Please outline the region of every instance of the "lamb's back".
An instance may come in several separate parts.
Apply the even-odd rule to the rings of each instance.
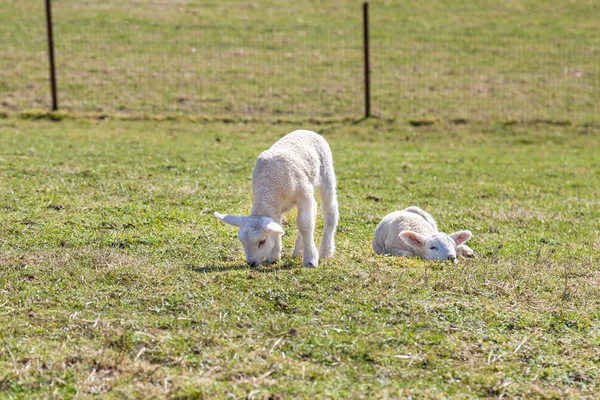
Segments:
[[[253,170],[253,183],[263,181],[285,186],[292,190],[299,185],[309,184],[315,186],[319,186],[321,173],[321,166],[323,162],[323,156],[330,152],[328,144],[321,136],[311,131],[298,130],[286,135],[275,143],[267,150],[260,154]]]
[[[408,251],[412,251],[410,247],[405,244],[399,236],[402,231],[412,231],[428,237],[438,231],[423,215],[409,208],[404,210],[392,212],[384,217],[376,229],[372,245],[375,252],[380,253],[384,253],[388,249],[393,247],[402,249]]]

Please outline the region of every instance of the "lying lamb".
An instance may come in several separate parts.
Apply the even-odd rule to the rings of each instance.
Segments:
[[[296,205],[298,209],[297,225],[299,233],[296,238],[293,256],[298,258],[303,252],[303,265],[309,267],[317,267],[319,255],[323,258],[333,257],[334,251],[334,235],[338,220],[338,205],[336,197],[336,181],[330,147],[324,138],[314,132],[305,130],[296,130],[283,137],[270,148],[259,155],[252,174],[252,186],[254,197],[251,214],[247,216],[223,215],[215,211],[216,218],[226,223],[239,227],[238,236],[244,248],[247,263],[253,268],[258,266],[265,259],[269,264],[280,259],[284,231],[281,225],[283,215]],[[317,207],[314,192],[317,187],[319,190],[324,222],[324,230],[319,253],[314,242]]]
[[[384,217],[376,229],[372,245],[374,252],[381,254],[391,254],[407,256],[417,256],[430,260],[452,260],[456,262],[456,256],[473,257],[473,250],[464,244],[471,238],[472,234],[469,230],[458,231],[449,235],[438,231],[437,225],[432,216],[418,207],[412,206],[400,211],[393,212]]]

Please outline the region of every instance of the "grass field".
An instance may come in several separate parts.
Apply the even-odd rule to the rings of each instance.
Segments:
[[[0,245],[0,398],[216,398],[245,399],[322,398],[600,398],[600,161],[600,67],[599,2],[592,0],[436,1],[371,1],[373,111],[378,118],[362,121],[362,58],[361,2],[339,0],[326,2],[157,0],[54,1],[60,113],[49,114],[44,11],[39,0],[0,0]],[[290,257],[295,235],[295,213],[285,220],[284,258],[275,265],[249,270],[235,230],[216,221],[212,212],[249,213],[252,201],[250,174],[257,155],[285,133],[301,127],[318,131],[331,143],[339,185],[340,220],[335,258],[308,270]],[[444,232],[470,228],[476,257],[451,264],[375,255],[370,247],[373,232],[384,214],[415,204],[434,214]]]
[[[538,124],[474,124],[421,126],[374,120],[356,124],[303,125],[322,133],[332,146],[339,185],[340,218],[335,259],[306,270],[290,257],[294,236],[294,214],[288,215],[282,262],[252,271],[247,267],[235,231],[213,219],[213,211],[247,213],[251,207],[250,171],[257,154],[295,126],[280,124],[240,124],[102,120],[31,121],[8,117],[0,125],[0,397],[219,398],[500,398],[597,398],[600,393],[600,314],[599,310],[600,198],[599,130],[593,127]],[[475,235],[469,243],[478,256],[453,265],[372,254],[369,241],[383,214],[414,204],[432,212],[445,232],[469,227]]]
[[[74,113],[125,114],[188,114],[273,120],[289,115],[333,118],[363,116],[363,79],[361,2],[340,0],[311,2],[277,1],[252,2],[181,0],[126,1],[122,0],[53,1],[60,107]],[[387,118],[487,121],[566,121],[574,123],[598,123],[600,90],[600,36],[596,27],[600,3],[594,0],[522,0],[499,3],[491,0],[429,1],[408,0],[403,2],[371,1],[371,33],[373,114]],[[0,49],[0,109],[14,113],[31,108],[48,108],[50,103],[43,4],[36,0],[3,0],[0,16],[0,32],[5,44]]]

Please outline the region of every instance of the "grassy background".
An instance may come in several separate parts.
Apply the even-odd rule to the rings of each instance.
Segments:
[[[294,236],[294,214],[288,215],[282,262],[253,271],[247,268],[235,230],[214,220],[213,211],[247,213],[251,205],[251,169],[257,154],[295,126],[257,123],[246,124],[64,120],[60,122],[0,119],[0,390],[5,397],[85,397],[90,396],[180,398],[400,397],[461,398],[529,397],[534,398],[594,398],[598,396],[600,328],[599,295],[600,165],[597,158],[599,131],[594,127],[482,124],[421,126],[375,120],[360,124],[304,125],[322,133],[331,144],[339,183],[340,218],[336,257],[314,269],[304,269],[290,257]],[[384,214],[414,204],[431,212],[445,231],[471,228],[476,258],[449,265],[407,258],[377,256],[369,249],[373,231]]]
[[[600,167],[597,159],[600,37],[596,29],[599,3],[594,1],[435,1],[371,2],[374,113],[382,118],[359,123],[338,122],[362,116],[361,3],[352,1],[314,2],[87,1],[54,1],[60,105],[70,113],[50,115],[61,122],[22,120],[45,116],[27,109],[49,107],[43,8],[34,0],[0,0],[0,118],[0,162],[0,397],[251,398],[317,397],[598,398],[600,331],[599,295]],[[310,271],[289,258],[294,238],[294,214],[287,216],[284,259],[274,266],[248,270],[235,231],[213,219],[212,212],[248,213],[251,206],[251,168],[257,155],[285,133],[299,127],[292,118],[323,134],[332,146],[339,183],[340,217],[337,257]],[[477,258],[450,265],[372,254],[370,243],[374,229],[384,214],[414,204],[432,212],[444,231],[471,228]],[[89,112],[109,118],[80,119]],[[149,114],[137,122],[125,120]]]
[[[243,2],[166,1],[158,0],[139,2],[118,0],[77,2],[54,0],[54,9],[60,106],[69,111],[132,114],[148,113],[240,116],[271,120],[286,115],[357,118],[363,114],[362,29],[361,2],[340,0],[307,2],[279,1]],[[432,1],[371,1],[373,112],[381,117],[440,119],[496,120],[598,122],[600,38],[596,29],[600,3],[592,0],[570,1],[523,0],[500,3],[488,0]],[[49,102],[43,5],[33,0],[3,0],[0,27],[4,43],[0,52],[0,109],[48,108]]]

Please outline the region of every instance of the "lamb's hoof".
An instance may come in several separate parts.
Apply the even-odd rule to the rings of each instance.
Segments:
[[[475,257],[474,252],[470,249],[466,250],[464,250],[459,254],[457,255],[460,257],[473,258]]]
[[[303,267],[308,268],[316,268],[318,264],[315,262],[309,262],[307,263],[303,263]]]
[[[472,258],[474,257],[474,253],[472,249],[469,247],[465,245],[460,245],[462,246],[457,247],[457,256],[462,257]]]

